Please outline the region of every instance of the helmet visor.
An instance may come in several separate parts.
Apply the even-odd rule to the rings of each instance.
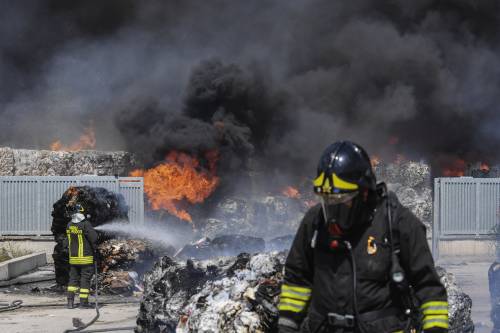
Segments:
[[[353,192],[334,194],[326,194],[320,195],[321,199],[322,206],[322,210],[324,215],[324,219],[329,225],[330,223],[337,224],[343,231],[347,231],[352,228],[350,217],[352,209],[352,200],[356,198],[358,194],[358,190]]]
[[[329,206],[341,204],[349,202],[357,196],[359,192],[358,191],[355,191],[346,193],[326,194],[319,194],[320,197],[324,206]]]

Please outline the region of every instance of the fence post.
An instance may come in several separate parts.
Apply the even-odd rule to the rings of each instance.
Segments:
[[[440,207],[440,179],[435,177],[434,182],[434,196],[433,215],[432,238],[432,253],[435,261],[437,261],[439,257],[439,248],[440,226],[440,217],[441,219],[440,212],[441,214]]]
[[[37,179],[36,182],[36,191],[37,209],[37,213],[36,211],[37,217],[37,236],[40,236],[41,234],[42,229],[41,224],[42,211],[41,206],[41,179]]]
[[[476,188],[475,195],[475,234],[477,238],[479,236],[480,216],[481,211],[480,208],[480,191],[481,183],[479,179],[474,179],[475,181],[475,186]]]
[[[145,222],[144,217],[144,177],[140,182],[140,188],[139,203],[140,211],[139,209],[140,223],[142,225],[144,225]]]
[[[3,200],[2,196],[4,192],[3,185],[3,180],[0,179],[0,236],[2,236],[4,232],[4,227],[6,223],[3,219],[3,215],[4,217],[2,210],[3,212]]]

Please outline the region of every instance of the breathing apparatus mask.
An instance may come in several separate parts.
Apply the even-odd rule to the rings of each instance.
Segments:
[[[359,192],[360,191],[345,193],[338,195],[320,195],[323,217],[330,230],[332,224],[337,225],[342,233],[350,233],[359,227],[365,224],[371,220],[375,206],[375,203],[372,199],[372,194],[365,191],[366,195]]]
[[[85,210],[81,204],[77,204],[72,208],[71,221],[73,223],[78,223],[84,220],[85,220],[86,216],[85,215]]]

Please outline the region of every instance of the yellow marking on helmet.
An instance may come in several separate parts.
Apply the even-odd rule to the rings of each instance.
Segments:
[[[345,181],[341,179],[334,173],[333,174],[333,182],[334,187],[339,189],[346,190],[356,190],[358,189],[358,185]]]
[[[324,177],[325,175],[323,171],[315,180],[314,178],[313,185],[316,187],[321,187],[323,185],[324,179]]]
[[[322,187],[323,192],[326,193],[330,193],[332,187],[331,187],[329,178],[327,178],[324,183]]]

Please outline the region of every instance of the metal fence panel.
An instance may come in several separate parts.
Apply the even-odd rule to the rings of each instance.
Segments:
[[[1,192],[0,218],[2,221],[6,221],[5,227],[8,229],[16,229],[23,233],[31,231],[34,227],[37,231],[39,226],[38,211],[38,202],[36,198],[37,188],[37,182],[23,177],[18,180],[7,180],[2,182],[0,190]],[[20,204],[25,205],[26,209],[10,209],[10,207],[18,206]]]
[[[134,221],[138,224],[144,224],[144,200],[143,196],[137,196],[136,193],[143,193],[144,191],[143,182],[142,178],[136,178],[128,177],[130,178],[121,180],[119,184],[120,188],[119,192],[122,193],[129,207],[129,219]]]
[[[472,178],[458,178],[457,180],[453,179],[443,179],[441,183],[441,230],[446,232],[446,234],[465,234],[476,233],[476,184]]]
[[[478,234],[488,234],[493,233],[496,224],[498,220],[498,216],[500,207],[500,180],[494,181],[489,181],[486,179],[480,183],[481,187],[479,195],[479,210],[481,213],[479,217]]]
[[[499,221],[500,205],[500,178],[483,178],[458,177],[454,178],[436,178],[434,184],[434,214],[433,237],[433,251],[436,259],[438,255],[438,244],[439,240],[444,238],[449,239],[457,238],[466,239],[475,239],[479,237],[493,235],[495,227]]]
[[[52,221],[51,212],[54,204],[70,186],[83,186],[102,187],[106,189],[123,195],[129,208],[129,219],[131,223],[142,224],[144,219],[143,178],[137,177],[82,176],[6,176],[0,178],[0,235],[7,235],[50,234],[50,228]]]

